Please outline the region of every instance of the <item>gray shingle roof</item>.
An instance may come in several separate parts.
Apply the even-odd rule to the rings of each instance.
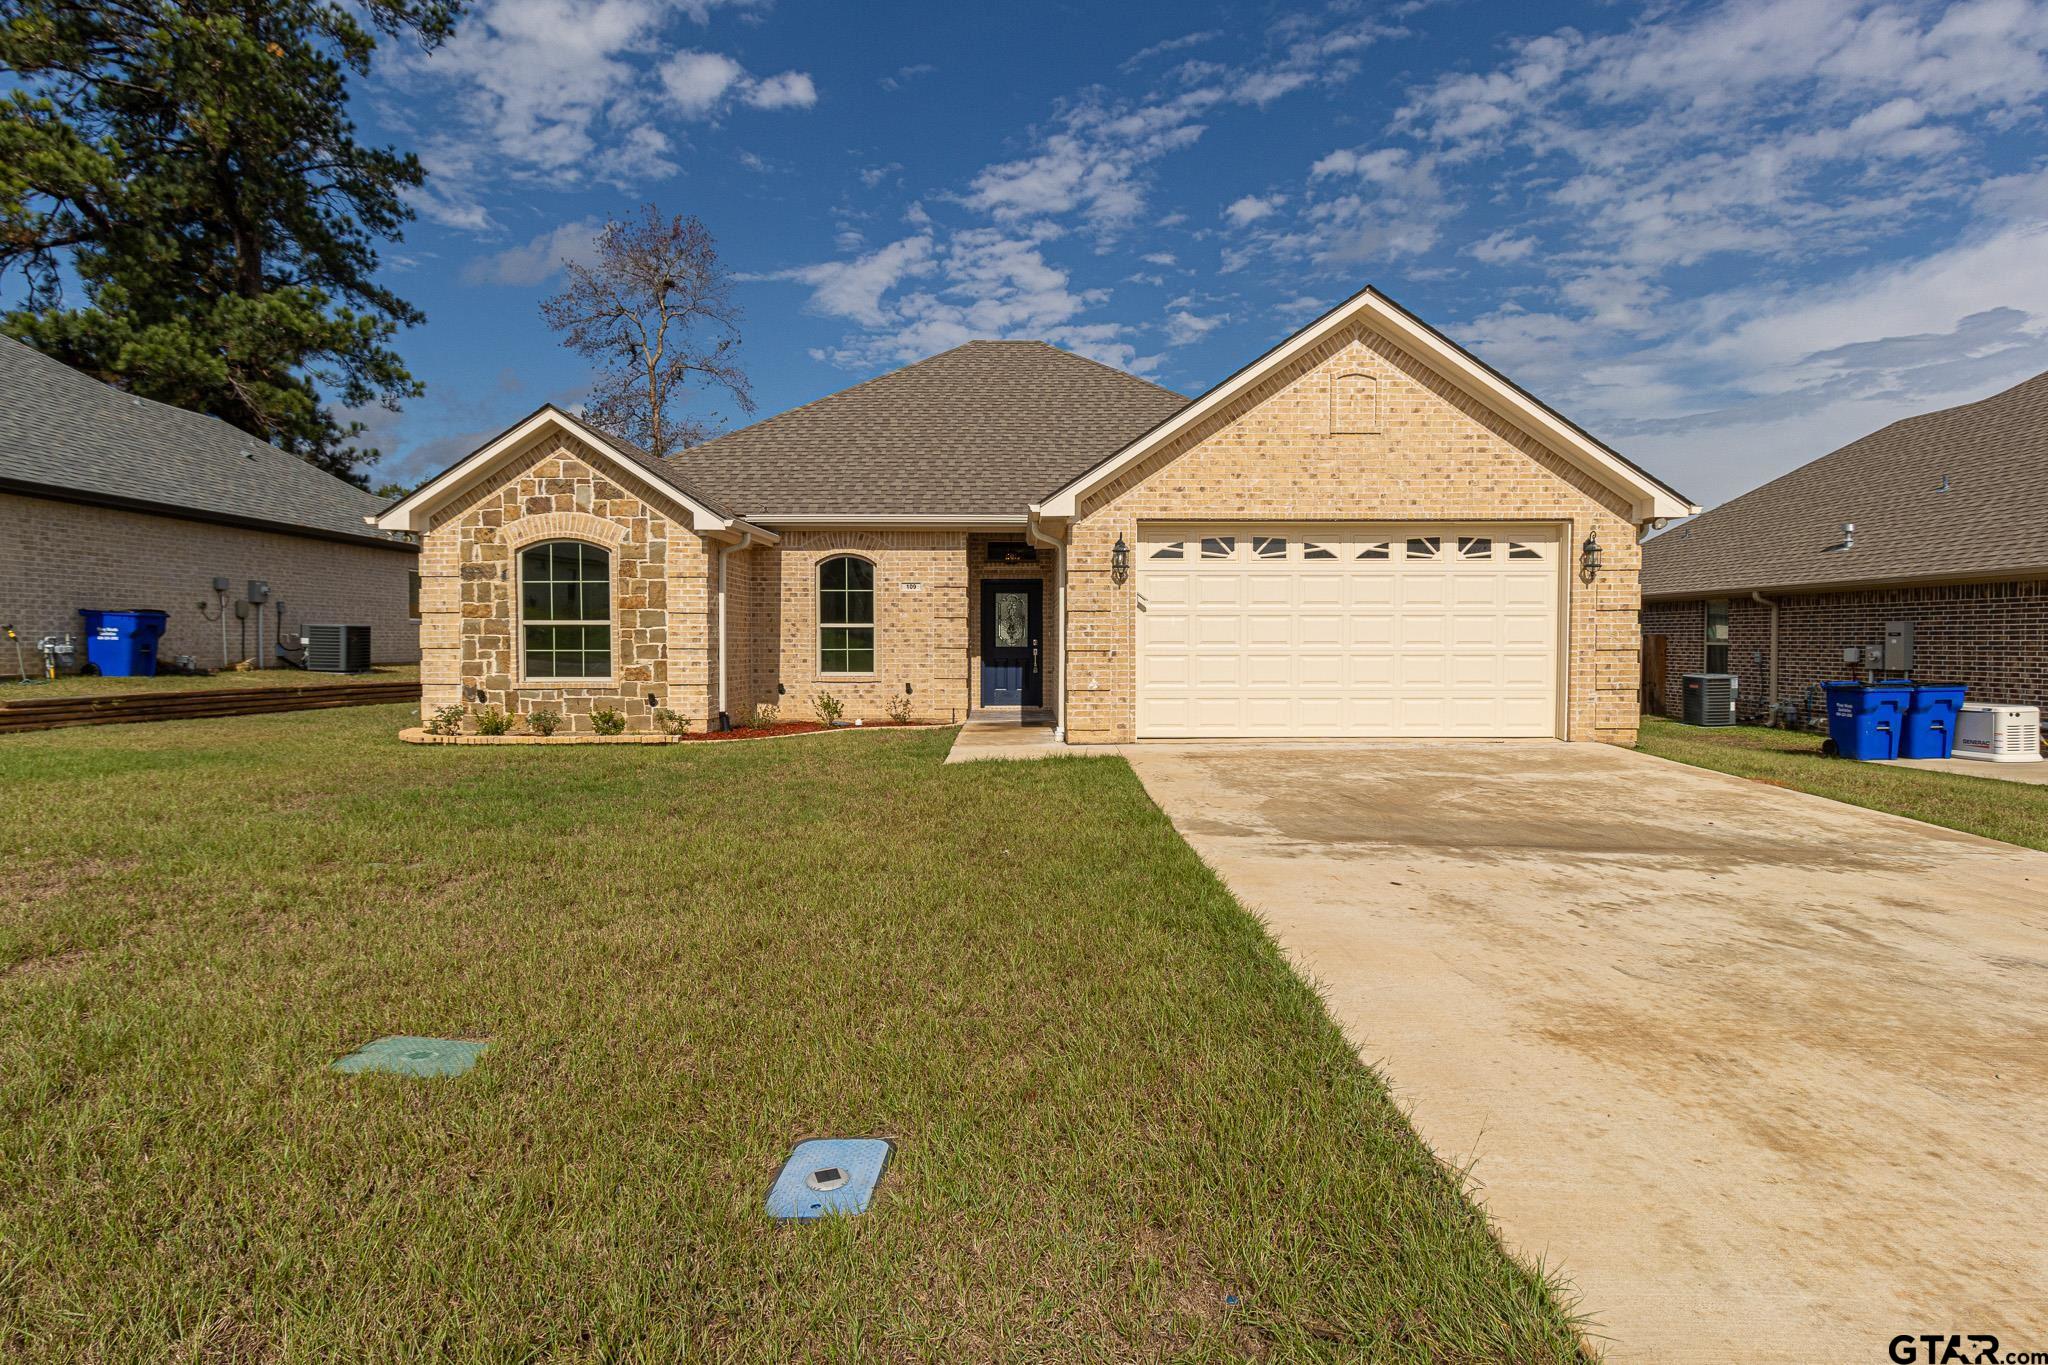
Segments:
[[[1017,515],[1186,405],[1186,397],[1042,342],[974,341],[676,454],[666,462],[680,478],[705,489],[739,515]]]
[[[0,337],[0,487],[240,524],[253,524],[411,549],[412,545],[372,530],[361,519],[382,509],[385,501],[215,418],[134,396],[97,381],[11,338]]]
[[[1922,579],[2048,572],[2048,372],[1979,402],[1905,419],[1822,457],[1645,543],[1642,587],[1646,597],[1713,596],[1778,588],[1850,586]],[[1853,549],[1833,551],[1845,522],[1856,525]]]

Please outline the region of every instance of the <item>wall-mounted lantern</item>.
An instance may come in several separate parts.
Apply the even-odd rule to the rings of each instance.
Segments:
[[[1582,545],[1580,562],[1581,576],[1589,584],[1595,580],[1601,568],[1603,548],[1599,543],[1596,532],[1590,533]]]
[[[1113,581],[1118,584],[1125,583],[1129,572],[1129,547],[1120,533],[1111,553],[1111,569]]]

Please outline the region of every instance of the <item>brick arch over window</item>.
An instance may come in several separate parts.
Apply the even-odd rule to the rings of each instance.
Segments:
[[[578,540],[588,542],[610,551],[616,551],[628,538],[628,529],[617,522],[581,511],[554,511],[521,517],[506,524],[502,533],[506,544],[514,550],[537,541],[554,540]]]

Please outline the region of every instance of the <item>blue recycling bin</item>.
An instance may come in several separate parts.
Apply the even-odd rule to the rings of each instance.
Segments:
[[[1824,684],[1827,696],[1829,736],[1840,756],[1860,761],[1887,760],[1899,757],[1904,718],[1912,700],[1913,684],[1906,682],[1885,682],[1866,684],[1849,681],[1831,681]]]
[[[157,670],[157,645],[167,623],[167,612],[148,610],[111,611],[80,609],[79,614],[84,618],[86,657],[102,675],[111,677],[154,676]]]
[[[1957,721],[1966,696],[1966,686],[1915,685],[1905,720],[1899,756],[1906,758],[1948,758],[1952,756]]]

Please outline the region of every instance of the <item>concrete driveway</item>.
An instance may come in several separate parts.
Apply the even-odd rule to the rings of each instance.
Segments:
[[[1433,1149],[1471,1171],[1510,1248],[1563,1271],[1611,1360],[1882,1360],[1897,1334],[1996,1333],[2004,1350],[2048,1349],[2048,856],[1595,744],[1382,746],[1134,746],[1124,752],[1173,822],[1318,984],[1362,1056],[1382,1068]]]

